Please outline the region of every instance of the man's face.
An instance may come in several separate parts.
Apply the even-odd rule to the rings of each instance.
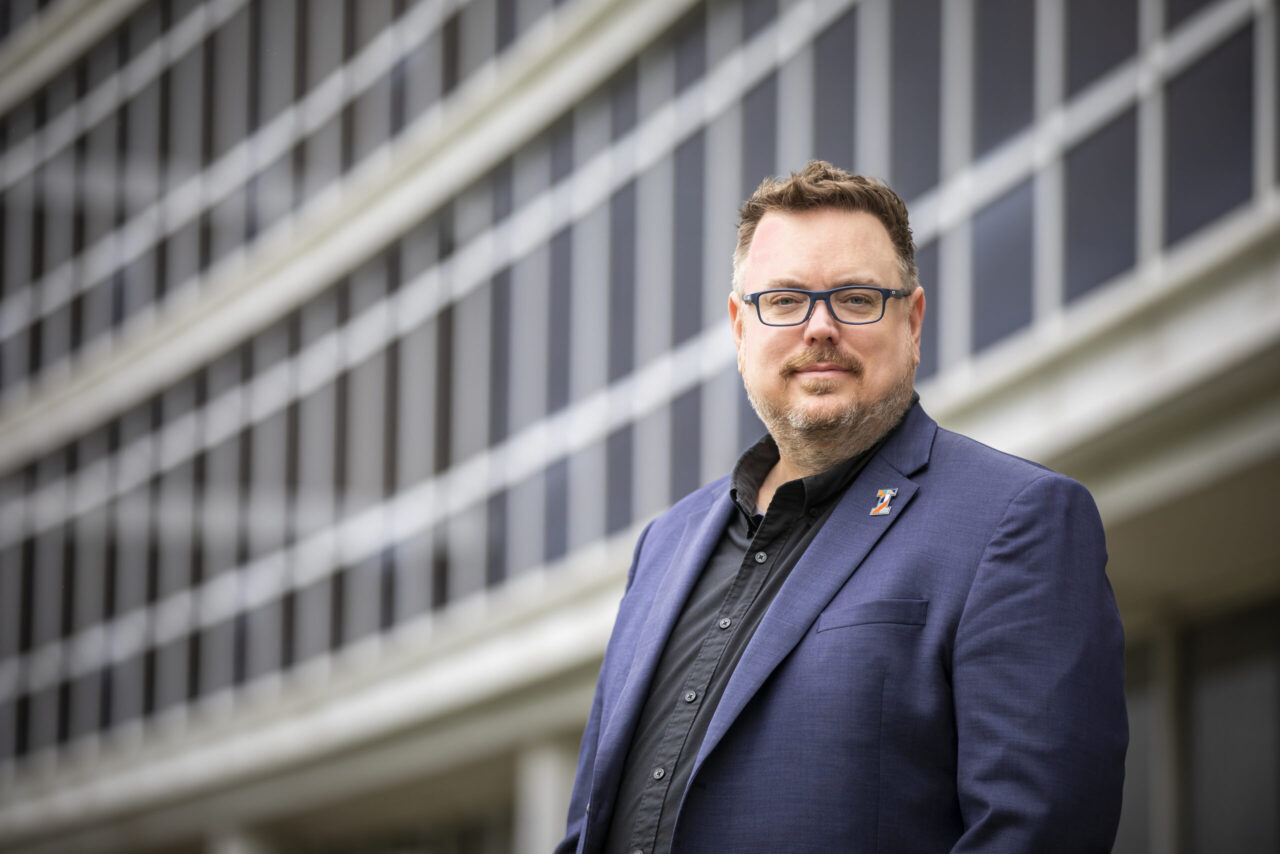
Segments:
[[[824,303],[816,304],[807,322],[794,327],[770,327],[761,323],[754,307],[743,303],[736,293],[730,295],[729,310],[737,353],[738,367],[751,400],[775,439],[782,430],[794,436],[821,435],[884,419],[868,417],[874,408],[894,407],[899,416],[910,398],[919,351],[920,330],[925,306],[923,291],[918,288],[906,299],[890,299],[880,322],[864,325],[844,325],[830,316]],[[768,212],[758,224],[745,264],[744,291],[748,294],[774,288],[821,290],[855,284],[892,288],[903,287],[896,252],[885,226],[870,212],[819,209],[808,212]]]

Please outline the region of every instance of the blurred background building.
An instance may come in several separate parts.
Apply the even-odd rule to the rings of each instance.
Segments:
[[[820,157],[886,178],[910,201],[929,306],[919,392],[940,422],[1079,477],[1094,491],[1108,527],[1112,578],[1127,627],[1132,738],[1118,852],[1280,851],[1280,98],[1275,0],[3,0],[0,20],[0,850],[18,852],[478,852],[545,852],[558,837],[593,685],[638,527],[679,496],[724,472],[761,429],[740,391],[725,317],[736,206],[762,178]]]

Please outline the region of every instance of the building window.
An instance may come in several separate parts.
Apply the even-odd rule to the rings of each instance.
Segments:
[[[1033,226],[1033,183],[1027,180],[976,214],[973,221],[973,311],[971,329],[973,351],[978,352],[1030,323],[1032,314]]]
[[[984,155],[1029,125],[1033,119],[1035,72],[1035,4],[1024,0],[975,0],[974,40],[974,155]]]
[[[1068,303],[1134,266],[1136,254],[1137,231],[1136,164],[1137,125],[1135,109],[1130,109],[1067,153],[1065,159],[1066,204],[1065,297]]]

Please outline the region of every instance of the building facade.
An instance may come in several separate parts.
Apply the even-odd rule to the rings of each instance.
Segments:
[[[673,500],[723,473],[762,429],[742,394],[725,317],[737,205],[762,179],[818,157],[887,179],[910,203],[928,308],[918,389],[940,423],[1072,474],[1094,491],[1108,531],[1111,577],[1127,628],[1131,744],[1118,852],[1280,851],[1280,20],[1273,0],[5,0],[0,18],[0,850],[19,852],[537,852],[559,838],[581,730],[636,533]]]

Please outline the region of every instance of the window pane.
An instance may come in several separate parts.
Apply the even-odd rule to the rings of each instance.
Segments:
[[[1030,323],[1032,309],[1033,215],[1033,184],[1028,180],[975,215],[973,223],[973,297],[972,343],[975,353]]]
[[[1253,179],[1253,28],[1249,25],[1169,82],[1167,87],[1165,125],[1166,245],[1171,245],[1251,198]]]
[[[1166,29],[1170,30],[1177,26],[1203,8],[1211,4],[1214,0],[1166,0],[1165,9],[1165,21]]]
[[[935,241],[917,249],[915,257],[919,280],[926,296],[926,309],[921,333],[920,356],[921,360],[917,368],[917,381],[930,377],[938,371],[938,320],[943,303],[940,290],[938,255],[938,243]]]
[[[1069,0],[1066,11],[1067,41],[1067,95],[1073,95],[1136,53],[1138,41],[1138,0]]]
[[[609,199],[609,309],[608,378],[611,382],[629,373],[634,365],[635,350],[636,206],[635,182],[628,182]]]
[[[974,155],[980,157],[1032,122],[1034,103],[1034,78],[1035,4],[1024,0],[975,0],[975,66],[974,95],[976,110],[974,125]]]
[[[855,78],[856,58],[854,47],[856,43],[855,8],[847,12],[814,39],[814,112],[813,153],[815,158],[826,160],[839,167],[849,169],[855,162],[854,126],[856,82]],[[773,156],[771,151],[768,164],[763,170],[753,163],[754,181],[748,186],[744,183],[744,196],[755,189],[762,177],[773,172]],[[762,129],[758,125],[744,120],[744,137],[748,151],[753,147],[752,138]],[[744,155],[744,169],[751,158]]]
[[[890,106],[892,114],[892,184],[903,199],[912,199],[938,184],[940,165],[941,13],[940,0],[899,0],[892,5],[892,90]]]
[[[676,501],[696,489],[701,484],[701,460],[700,453],[701,431],[701,386],[696,386],[676,397],[671,406],[671,446],[670,493],[671,501]]]
[[[546,411],[552,414],[568,404],[570,397],[570,353],[574,304],[572,293],[572,231],[566,227],[553,236],[550,246],[549,312],[548,321],[549,329],[547,345],[548,366]]]
[[[673,344],[677,346],[702,331],[702,307],[704,184],[704,162],[705,136],[701,129],[677,147],[674,159],[674,196],[673,239],[674,253]],[[773,103],[776,98],[776,79],[772,75],[749,96],[747,100],[759,99],[768,103],[755,108],[744,107],[744,118],[749,112],[769,116],[767,124],[756,127],[773,127]]]
[[[1066,246],[1065,299],[1071,301],[1133,266],[1136,254],[1136,112],[1131,109],[1067,153],[1065,160],[1066,202]]]
[[[215,32],[212,41],[214,67],[213,106],[212,116],[213,126],[213,158],[219,157],[246,136],[249,120],[249,107],[248,94],[252,82],[249,77],[249,13],[247,8],[242,8]]]
[[[632,500],[633,486],[632,479],[633,431],[631,425],[626,425],[612,433],[606,438],[606,534],[612,534],[630,524],[632,516]]]

